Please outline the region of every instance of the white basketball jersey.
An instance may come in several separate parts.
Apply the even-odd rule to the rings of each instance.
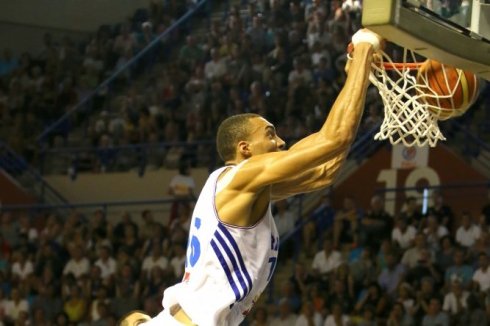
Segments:
[[[165,290],[163,302],[164,309],[168,309],[173,305],[178,303],[195,324],[200,326],[217,325],[229,325],[236,326],[243,320],[267,285],[273,273],[276,264],[279,244],[279,236],[271,213],[270,206],[263,218],[258,221],[256,225],[249,227],[238,227],[228,225],[220,221],[215,205],[215,199],[218,176],[227,168],[224,167],[212,172],[202,190],[193,212],[187,250],[185,273],[183,281]],[[223,178],[234,175],[241,165],[231,168]]]

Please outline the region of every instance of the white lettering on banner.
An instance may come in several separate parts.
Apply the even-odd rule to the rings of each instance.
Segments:
[[[393,146],[392,151],[392,168],[397,169],[410,169],[418,167],[426,167],[428,164],[428,160],[429,150],[428,146],[420,147],[406,147],[400,144],[398,144]]]
[[[429,167],[422,167],[415,169],[408,174],[401,187],[406,188],[412,188],[416,187],[418,182],[422,180],[426,180],[428,186],[440,186],[440,179],[437,171]],[[398,176],[398,169],[382,169],[379,173],[376,181],[385,184],[385,189],[393,189],[397,188]],[[395,213],[395,207],[397,199],[398,191],[389,190],[385,192],[385,209],[389,214],[394,215]],[[416,197],[420,197],[421,193],[413,189],[407,189],[404,194],[404,198],[411,196]]]

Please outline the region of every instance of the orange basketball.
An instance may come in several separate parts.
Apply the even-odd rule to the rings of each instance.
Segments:
[[[423,85],[419,91],[424,94],[421,99],[430,105],[429,110],[436,115],[439,120],[443,120],[462,115],[471,106],[478,96],[478,91],[479,87],[477,77],[473,73],[442,64],[433,60],[426,60],[419,69],[417,80],[420,85]]]

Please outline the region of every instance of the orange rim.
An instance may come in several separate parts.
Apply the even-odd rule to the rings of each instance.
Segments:
[[[408,63],[403,63],[387,62],[383,62],[383,66],[385,70],[416,70],[423,64],[422,62]]]

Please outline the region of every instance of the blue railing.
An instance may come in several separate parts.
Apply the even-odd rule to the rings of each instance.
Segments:
[[[44,143],[49,135],[57,131],[60,127],[70,125],[70,119],[77,112],[87,109],[92,109],[87,104],[92,100],[95,95],[109,88],[116,79],[124,72],[133,66],[146,55],[157,48],[161,43],[161,41],[168,37],[176,30],[183,25],[193,16],[205,8],[205,4],[207,4],[209,0],[201,0],[185,14],[181,17],[167,29],[163,33],[159,35],[143,49],[117,70],[109,77],[87,95],[81,99],[79,103],[48,127],[36,138],[39,143]]]
[[[18,180],[21,184],[27,188],[37,196],[39,200],[43,203],[47,202],[61,204],[67,204],[67,200],[46,182],[38,171],[31,167],[27,162],[4,143],[0,142],[0,168],[4,170]]]

